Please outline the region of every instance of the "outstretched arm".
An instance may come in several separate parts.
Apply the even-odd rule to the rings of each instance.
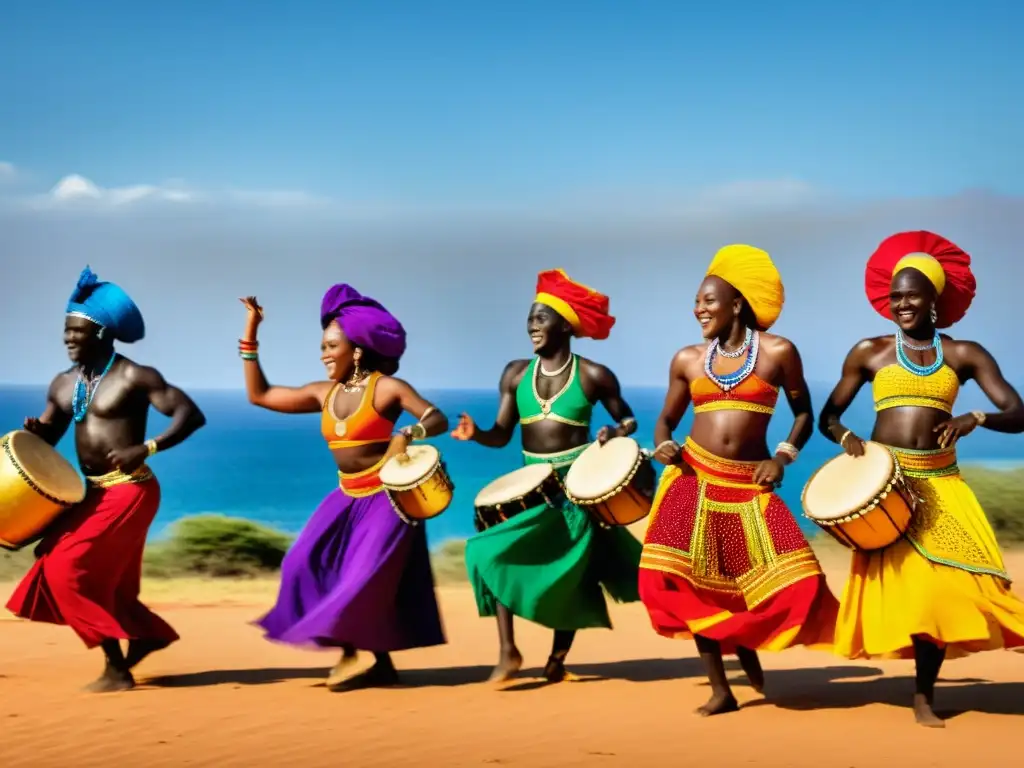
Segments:
[[[596,437],[602,443],[612,437],[632,435],[637,429],[637,422],[630,407],[623,398],[619,381],[613,372],[605,366],[590,362],[584,370],[586,388],[594,393],[596,397],[615,422],[615,426],[603,426]]]
[[[656,421],[654,438],[656,447],[655,458],[666,464],[679,462],[679,446],[673,439],[673,434],[683,417],[690,403],[689,382],[686,375],[687,362],[691,352],[685,349],[677,353],[670,364],[669,385],[662,409]]]
[[[72,422],[72,415],[58,404],[57,391],[61,381],[65,374],[61,374],[52,381],[47,393],[46,403],[42,414],[37,418],[31,417],[25,420],[24,429],[36,435],[52,446],[60,442]]]
[[[964,343],[964,358],[970,377],[976,381],[981,389],[999,412],[983,414],[983,426],[990,430],[1003,433],[1018,434],[1024,432],[1024,403],[1016,389],[1005,379],[998,364],[991,354],[978,343]]]
[[[502,374],[499,385],[499,401],[498,412],[493,426],[488,430],[474,429],[471,439],[483,446],[495,448],[502,448],[510,442],[519,419],[518,407],[516,401],[516,385],[524,367],[523,361],[513,361],[507,365]]]
[[[156,445],[156,450],[163,451],[178,445],[207,423],[205,416],[191,398],[180,389],[169,384],[156,369],[144,366],[134,366],[132,384],[145,393],[149,402],[157,411],[171,419],[171,423],[165,432],[153,439]]]
[[[814,420],[810,393],[804,374],[801,358],[797,349],[791,342],[786,341],[781,354],[783,381],[786,398],[794,417],[794,422],[786,441],[800,451],[813,434]],[[775,453],[775,457],[785,465],[791,464],[795,457],[783,452]]]
[[[378,390],[389,404],[397,403],[405,411],[418,419],[417,424],[406,428],[408,436],[414,439],[422,439],[438,435],[448,430],[448,420],[445,414],[425,399],[406,381],[391,376],[378,383]]]
[[[852,403],[863,386],[868,380],[867,364],[868,356],[874,351],[871,340],[863,340],[853,347],[844,361],[840,379],[827,400],[819,417],[818,423],[819,431],[829,440],[846,448],[844,436],[854,434],[842,424],[840,419]]]

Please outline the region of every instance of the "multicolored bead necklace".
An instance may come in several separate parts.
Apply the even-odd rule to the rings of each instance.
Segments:
[[[943,350],[940,333],[936,330],[931,344],[924,346],[916,346],[908,343],[901,329],[897,327],[896,336],[896,355],[898,364],[910,373],[924,377],[929,376],[941,368],[944,362]],[[906,351],[907,348],[917,351],[935,350],[936,359],[932,364],[925,366],[916,363],[909,358]]]
[[[727,353],[720,349],[718,338],[714,339],[709,343],[705,357],[704,371],[707,378],[713,382],[722,390],[727,392],[736,387],[752,374],[756,366],[759,347],[759,333],[748,329],[746,339],[740,350],[749,349],[746,360],[740,368],[733,372],[726,374],[718,374],[713,371],[714,360],[720,354],[727,357],[735,357],[739,355]]]
[[[726,358],[734,359],[739,357],[746,352],[751,343],[753,333],[752,329],[747,328],[743,342],[736,350],[728,351],[723,348],[719,345],[717,349],[717,353]]]
[[[110,370],[117,356],[116,352],[112,353],[102,372],[97,377],[89,377],[88,383],[80,368],[73,395],[72,406],[74,422],[81,423],[84,419],[88,409],[101,381]]]

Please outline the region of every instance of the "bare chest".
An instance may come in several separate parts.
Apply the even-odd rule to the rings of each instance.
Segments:
[[[80,417],[86,415],[107,419],[117,419],[133,416],[140,408],[145,410],[146,404],[123,377],[109,375],[96,382],[69,376],[67,382],[62,385],[57,395],[57,399],[62,409],[71,414]]]

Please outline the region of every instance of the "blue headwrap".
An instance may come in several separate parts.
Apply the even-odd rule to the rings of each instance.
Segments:
[[[128,295],[118,285],[108,282],[101,282],[88,266],[82,272],[67,305],[67,314],[83,317],[111,332],[114,339],[126,343],[131,343],[141,340],[145,334],[144,320],[139,309]]]

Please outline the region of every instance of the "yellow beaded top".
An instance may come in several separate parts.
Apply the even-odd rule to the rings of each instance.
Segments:
[[[884,367],[875,374],[872,388],[876,412],[895,407],[928,407],[951,413],[959,391],[959,381],[955,372],[948,365],[943,365],[933,373],[927,376],[921,376],[911,373],[896,363]]]

